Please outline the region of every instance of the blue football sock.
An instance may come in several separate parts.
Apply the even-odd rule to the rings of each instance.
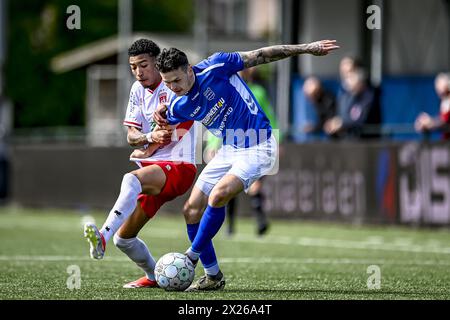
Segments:
[[[205,268],[209,268],[219,264],[218,263],[212,241],[210,241],[200,255],[200,260],[201,260],[204,267]],[[187,230],[188,236],[191,242],[193,242],[198,231],[199,227],[199,223],[195,223],[197,224],[187,224]]]
[[[225,219],[225,206],[218,208],[212,207],[208,205],[199,224],[199,227],[195,238],[192,243],[191,248],[193,251],[201,253],[207,248],[208,244],[210,244],[212,239],[217,233],[222,225]]]

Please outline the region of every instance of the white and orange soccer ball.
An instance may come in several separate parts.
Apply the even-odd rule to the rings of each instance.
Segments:
[[[168,291],[183,291],[191,285],[195,275],[195,268],[191,261],[186,255],[179,253],[167,253],[160,258],[156,264],[155,269],[155,279],[160,287]]]

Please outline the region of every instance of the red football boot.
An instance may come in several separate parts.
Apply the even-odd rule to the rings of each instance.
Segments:
[[[159,287],[156,281],[148,279],[145,275],[144,277],[140,278],[139,279],[132,282],[128,283],[123,286],[125,288],[155,288]]]

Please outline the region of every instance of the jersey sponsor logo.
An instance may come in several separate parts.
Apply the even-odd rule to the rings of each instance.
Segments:
[[[208,101],[212,101],[215,97],[215,94],[210,87],[208,87],[203,94],[206,98]]]
[[[218,102],[214,105],[205,117],[201,122],[206,126],[210,125],[216,118],[217,113],[219,113],[224,109],[222,108],[225,104],[225,99],[222,97],[221,97]]]
[[[171,170],[171,166],[170,165],[166,165],[166,168],[169,172]]]
[[[196,108],[190,115],[191,118],[194,118],[197,113],[201,110],[201,106],[197,106]]]
[[[139,105],[139,100],[137,96],[134,92],[132,92],[130,93],[129,104],[129,109],[130,113],[134,113],[135,109],[135,106]]]
[[[226,126],[226,124],[228,117],[233,111],[234,109],[231,107],[230,106],[227,110],[226,114],[225,114],[221,123],[219,127],[219,131],[222,132]]]

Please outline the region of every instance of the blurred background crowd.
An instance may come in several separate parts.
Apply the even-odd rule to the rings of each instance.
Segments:
[[[74,146],[88,152],[86,148],[116,148],[127,147],[122,121],[132,80],[125,51],[133,40],[144,37],[154,40],[162,47],[177,47],[187,52],[192,64],[217,51],[243,51],[280,43],[304,43],[322,39],[336,39],[341,49],[326,57],[302,56],[259,67],[249,75],[242,75],[260,98],[275,126],[280,129],[282,143],[302,146],[349,141],[365,144],[387,142],[431,142],[450,139],[450,0],[444,0],[342,0],[338,1],[324,0],[130,0],[71,1],[65,0],[11,1],[0,0],[0,128],[1,198],[26,204],[34,190],[26,188],[27,175],[45,171],[39,164],[37,151],[55,152],[55,156],[41,159],[43,163],[67,153],[68,160],[81,154],[52,148]],[[447,180],[443,198],[450,204],[450,184]],[[401,196],[392,209],[401,212]],[[263,205],[261,195],[255,206],[256,210]],[[75,190],[82,202],[90,203]],[[387,186],[387,179],[375,183]],[[62,191],[54,186],[53,195]]]

